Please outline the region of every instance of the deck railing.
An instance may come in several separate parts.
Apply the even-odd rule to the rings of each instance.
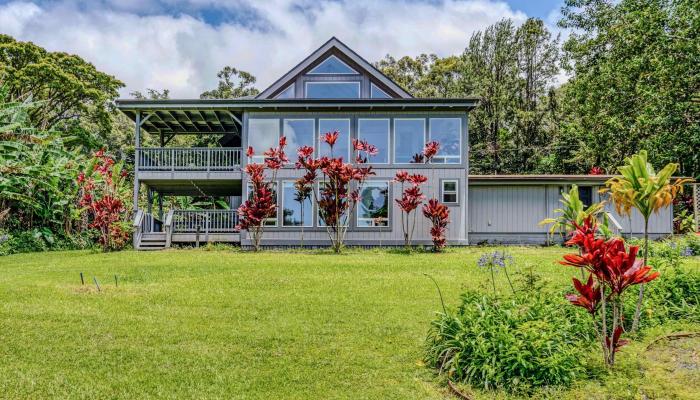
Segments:
[[[172,220],[171,224],[173,233],[199,233],[205,235],[209,233],[230,233],[237,232],[236,226],[239,219],[237,212],[234,210],[174,210],[172,214]]]
[[[240,168],[241,162],[241,148],[139,148],[136,150],[138,159],[138,169],[141,171],[228,171]]]

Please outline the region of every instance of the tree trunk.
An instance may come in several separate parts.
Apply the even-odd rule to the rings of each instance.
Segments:
[[[644,290],[644,284],[639,284],[639,293],[636,305],[631,331],[633,334],[638,329],[640,321],[642,302],[643,304]],[[649,244],[648,239],[648,217],[645,217],[644,236],[644,246],[643,261],[643,265],[646,266],[648,261],[648,248]]]

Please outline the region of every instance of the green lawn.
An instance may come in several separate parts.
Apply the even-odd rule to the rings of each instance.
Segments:
[[[445,254],[418,253],[410,255],[389,251],[349,251],[345,254],[277,252],[250,253],[233,251],[176,250],[157,252],[125,252],[106,254],[83,252],[40,253],[0,257],[0,398],[100,398],[371,399],[442,399],[450,397],[436,377],[421,364],[421,348],[429,323],[441,306],[433,283],[422,274],[429,273],[439,282],[447,303],[453,306],[464,287],[489,289],[487,275],[475,265],[484,248],[451,249]],[[530,264],[553,284],[566,285],[573,271],[554,262],[565,251],[557,248],[510,248],[520,269]],[[623,365],[638,361],[633,347],[621,355]],[[565,393],[571,399],[593,387],[589,384]],[[616,381],[600,383],[600,398],[609,398],[605,394]],[[96,292],[93,275],[99,280],[102,291]],[[80,284],[79,272],[85,273],[86,286]],[[115,288],[114,275],[118,275],[119,285]]]

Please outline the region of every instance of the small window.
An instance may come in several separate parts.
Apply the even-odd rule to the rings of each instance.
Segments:
[[[359,203],[357,209],[357,227],[385,227],[389,226],[389,216],[388,212],[389,204],[389,187],[388,182],[376,182],[370,181],[364,183],[359,192]]]
[[[586,207],[590,206],[592,203],[592,195],[593,195],[591,186],[579,186],[578,188],[579,198],[580,200],[584,205]]]
[[[456,204],[459,202],[458,189],[458,180],[443,180],[442,183],[441,192],[442,202],[446,204]]]
[[[391,97],[385,92],[374,84],[372,82],[371,87],[371,98],[378,99],[390,99]]]
[[[352,74],[356,76],[357,72],[335,56],[330,56],[327,58],[317,66],[311,70],[308,74],[313,75],[342,74]]]
[[[309,227],[313,226],[313,194],[301,202],[297,200],[296,193],[295,182],[291,181],[283,181],[282,203],[282,218],[283,226]]]
[[[296,85],[292,84],[285,89],[276,96],[276,99],[291,99],[295,98],[295,86]]]
[[[323,99],[356,99],[360,97],[360,82],[306,82],[306,98]]]
[[[264,226],[271,226],[273,227],[277,226],[277,212],[274,217],[267,218],[264,223]],[[272,193],[275,204],[278,204],[277,190],[277,186],[274,181],[272,184],[272,189],[273,193]],[[247,199],[252,201],[253,199],[252,185],[248,182],[247,189]],[[278,213],[279,207],[276,208]]]

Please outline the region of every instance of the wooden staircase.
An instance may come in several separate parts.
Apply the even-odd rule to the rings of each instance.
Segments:
[[[140,250],[161,250],[166,248],[166,232],[153,232],[151,233],[143,233],[140,238],[135,249]]]

